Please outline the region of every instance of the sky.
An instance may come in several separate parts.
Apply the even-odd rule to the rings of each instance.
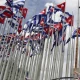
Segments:
[[[61,3],[66,1],[66,9],[65,10],[74,15],[74,24],[76,27],[77,23],[77,16],[78,4],[78,0],[26,0],[25,7],[28,8],[28,12],[25,22],[29,19],[36,14],[37,14],[42,10],[45,8],[45,4],[48,3],[60,4]],[[6,0],[0,0],[0,5],[3,5],[4,4]]]
[[[42,10],[45,8],[45,4],[48,2],[49,3],[53,2],[51,3],[59,4],[63,2],[65,2],[65,0],[26,0],[26,4],[25,4],[28,9],[29,9],[28,12],[27,19],[32,17],[33,15],[37,14]],[[76,21],[77,23],[77,9],[78,5],[77,7],[78,1],[76,0],[66,0],[66,11],[71,12],[69,13],[74,14],[74,18],[75,20],[74,25],[77,25]],[[29,16],[28,17],[28,15],[29,15]]]

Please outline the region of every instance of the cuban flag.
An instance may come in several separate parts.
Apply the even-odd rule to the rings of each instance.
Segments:
[[[67,17],[65,19],[67,23],[71,26],[73,26],[74,18],[75,17],[68,12],[65,12],[65,14]]]
[[[12,12],[11,8],[6,8],[4,12],[3,13],[4,16],[10,18],[14,15],[13,10]]]
[[[0,6],[0,11],[6,9],[6,6]]]
[[[48,16],[49,14],[49,18],[51,16],[54,10],[54,7],[53,6],[49,6],[47,13]]]
[[[20,8],[20,11],[23,17],[25,18],[28,10],[27,8]]]
[[[56,32],[56,30],[59,31],[61,30],[63,26],[61,22],[54,22],[53,28],[54,27]]]
[[[59,31],[55,31],[54,36],[54,40],[53,45],[51,49],[51,52],[53,50],[54,46],[59,46],[63,41],[64,46],[65,44],[66,31],[67,25],[65,25],[64,28]],[[62,47],[62,53],[64,51]],[[63,32],[62,33],[62,31],[63,31]],[[58,34],[58,35],[57,36],[57,34]]]
[[[57,5],[57,7],[58,7],[63,11],[61,12],[65,12],[65,8],[66,2],[64,2],[62,3]]]
[[[6,3],[5,3],[7,6],[12,7],[13,5],[13,0],[6,0]]]
[[[13,29],[17,29],[17,28],[19,24],[15,19],[8,18],[10,19],[8,19],[8,23]]]
[[[46,14],[46,9],[44,9],[38,14]]]
[[[67,43],[72,39],[70,38],[75,39],[73,38],[77,37],[77,34],[79,38],[80,36],[80,27],[74,31],[72,35],[66,42]],[[77,33],[78,31],[78,35]]]
[[[5,20],[5,18],[1,13],[0,16],[0,23],[3,24],[4,24]]]
[[[54,9],[54,14],[56,14],[56,12],[61,11],[61,12],[63,11],[59,8],[55,6]]]

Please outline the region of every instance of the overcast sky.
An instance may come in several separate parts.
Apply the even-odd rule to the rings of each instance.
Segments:
[[[45,4],[48,2],[52,2],[56,4],[61,4],[59,3],[65,2],[65,0],[26,0],[26,7],[29,9],[28,14],[29,16],[26,17],[29,18],[34,15],[39,13],[39,12],[45,8]],[[76,26],[77,16],[77,6],[78,8],[77,4],[78,2],[77,1],[79,0],[66,0],[66,7],[66,11],[70,12],[72,14],[73,12],[75,20],[75,24]]]
[[[65,0],[26,0],[25,7],[29,8],[28,9],[28,13],[26,18],[27,20],[36,14],[37,14],[46,7],[45,6],[45,5],[47,2],[50,3],[52,2],[56,4],[61,4],[59,3],[65,2]],[[77,11],[78,5],[77,7],[78,1],[79,0],[66,0],[66,7],[66,11],[70,12],[72,14],[73,12],[74,16],[74,20],[75,18],[74,25],[77,25],[76,21],[77,23]],[[0,5],[3,5],[4,4],[6,0],[0,0]],[[25,22],[26,22],[26,21],[25,20]]]

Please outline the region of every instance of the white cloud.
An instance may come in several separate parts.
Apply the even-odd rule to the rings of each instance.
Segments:
[[[0,5],[4,5],[6,1],[7,0],[0,0]]]

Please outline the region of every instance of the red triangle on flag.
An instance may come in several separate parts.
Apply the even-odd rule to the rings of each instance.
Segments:
[[[66,2],[64,2],[62,3],[57,5],[57,7],[58,7],[64,12],[65,12],[65,8]]]
[[[22,25],[19,25],[18,30],[19,35],[22,30]]]
[[[28,10],[27,8],[21,8],[20,10],[23,17],[25,18]]]
[[[5,18],[6,17],[0,17],[0,23],[4,24]]]

